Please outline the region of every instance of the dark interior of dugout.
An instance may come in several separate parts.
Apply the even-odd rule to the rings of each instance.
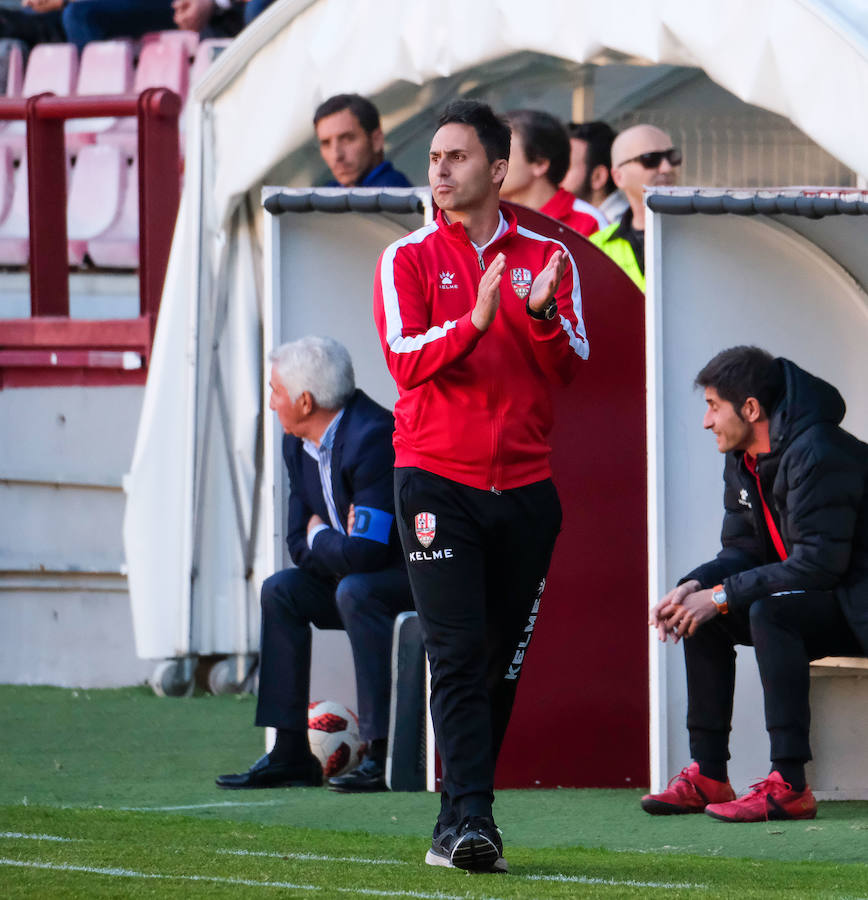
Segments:
[[[620,269],[584,238],[544,215],[515,206],[521,224],[561,240],[570,249],[580,273],[584,316],[591,354],[571,386],[556,389],[552,463],[564,515],[541,607],[496,775],[497,787],[620,787],[649,784],[649,697],[648,684],[645,354],[644,297]],[[389,242],[424,223],[420,199],[375,201],[368,190],[351,199],[285,189],[267,197],[269,240],[266,245],[266,338],[272,330],[274,344],[310,333],[328,334],[345,343],[353,357],[358,384],[382,404],[392,407],[397,395],[382,356],[371,313],[371,289],[377,257]],[[275,486],[282,485],[279,453],[265,456],[275,468]]]

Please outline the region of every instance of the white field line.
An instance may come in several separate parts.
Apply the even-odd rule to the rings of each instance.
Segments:
[[[5,839],[21,839],[60,842],[76,842],[84,839],[78,839],[51,835],[43,834],[34,834],[15,832],[0,832],[0,838]]]
[[[188,875],[171,875],[156,873],[146,873],[128,869],[95,867],[0,858],[0,866],[5,866],[56,871],[77,872],[111,877],[134,878],[149,880],[174,880],[257,887],[267,887],[312,892],[326,891],[330,893],[363,894],[369,896],[414,898],[414,900],[468,900],[469,894],[456,895],[439,892],[432,893],[413,891],[352,888],[343,888],[332,886],[324,887],[315,885],[212,876]],[[477,900],[497,900],[497,898],[479,896]]]
[[[585,885],[597,885],[619,887],[623,886],[632,887],[668,889],[678,890],[683,889],[690,889],[707,890],[709,886],[704,884],[690,883],[645,882],[633,880],[624,880],[601,878],[586,876],[550,875],[526,875],[517,877],[532,881],[548,881],[562,883],[573,883]]]
[[[255,851],[240,849],[217,849],[216,853],[229,855],[263,857],[303,861],[317,861],[351,863],[375,865],[396,865],[400,866],[409,865],[405,860],[352,857],[337,857],[307,853]]]
[[[315,885],[296,884],[287,882],[264,882],[246,879],[226,878],[214,876],[180,875],[168,875],[157,873],[145,873],[119,868],[95,867],[34,861],[18,860],[0,858],[0,865],[6,866],[44,870],[75,872],[108,876],[154,880],[202,881],[207,882],[255,886],[277,887],[313,891],[321,890]]]
[[[642,882],[631,880],[621,880],[598,878],[587,876],[571,876],[559,874],[555,875],[513,875],[509,880],[545,881],[591,885],[641,887],[667,889],[693,889],[706,890],[709,886],[702,884],[688,883]],[[312,861],[354,863],[374,865],[409,865],[406,861],[386,859],[379,859],[352,857],[338,857],[305,853],[292,853],[223,849],[217,849],[217,853],[230,855],[264,857],[301,861]]]
[[[707,890],[708,885],[691,883],[642,882],[633,880],[620,880],[558,874],[554,875],[513,875],[510,880],[544,881],[618,887],[632,887],[666,889],[686,889]],[[406,861],[383,858],[341,857],[304,853],[257,851],[222,848],[215,850],[218,854],[269,858],[299,861],[309,861],[374,865],[409,865]],[[82,840],[50,835],[36,835],[13,832],[0,832],[0,838],[12,838],[67,842]],[[356,892],[381,896],[395,896],[445,898],[451,895],[369,890],[354,888]],[[169,878],[174,876],[142,873],[128,873],[124,870],[106,870],[83,867],[80,871],[88,871],[100,874],[126,875],[130,877],[157,878]],[[287,884],[274,882],[249,882],[266,886],[287,886]],[[322,890],[315,886],[294,884],[295,888],[307,890]],[[203,876],[177,876],[183,878],[198,880],[209,880]],[[214,877],[215,882],[237,883],[231,879],[222,879]],[[18,864],[5,860],[0,860],[0,864]],[[37,866],[50,868],[51,864],[44,863]],[[333,888],[337,892],[347,892],[347,889]],[[238,884],[248,884],[245,880]]]
[[[264,801],[227,801],[197,804],[164,806],[152,807],[106,807],[107,810],[113,809],[124,811],[147,812],[181,811],[186,810],[228,807],[262,806],[272,806],[282,802],[278,800],[266,800]]]

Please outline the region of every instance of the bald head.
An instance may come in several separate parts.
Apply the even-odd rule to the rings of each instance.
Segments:
[[[643,205],[643,187],[675,185],[677,179],[677,168],[680,163],[680,153],[648,158],[639,158],[646,154],[662,153],[674,149],[671,137],[659,128],[648,124],[639,124],[622,131],[612,144],[612,176],[617,186],[624,191],[636,218]],[[671,161],[671,157],[676,160],[675,166]]]
[[[656,127],[648,124],[638,124],[619,133],[612,144],[612,161],[613,167],[620,167],[625,161],[646,152],[657,150],[666,150],[673,146],[671,138],[667,133]]]

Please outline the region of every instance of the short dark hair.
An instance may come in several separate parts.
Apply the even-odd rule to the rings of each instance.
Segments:
[[[508,113],[506,118],[510,126],[520,135],[525,154],[529,162],[549,161],[549,167],[546,173],[546,179],[556,188],[563,179],[569,167],[570,159],[570,148],[569,137],[563,124],[555,117],[546,112],[530,109],[519,109]]]
[[[489,164],[499,159],[508,160],[510,151],[511,135],[510,127],[502,117],[497,115],[488,104],[473,100],[463,99],[449,103],[438,119],[438,128],[454,123],[472,126],[485,150]]]
[[[607,195],[615,191],[616,187],[611,174],[611,147],[617,134],[607,122],[597,120],[583,123],[570,122],[567,127],[569,137],[584,141],[587,146],[586,166],[589,177],[594,168],[600,165],[605,166],[608,172],[608,177],[605,187],[605,191]]]
[[[380,127],[380,115],[375,105],[368,99],[358,94],[339,94],[329,98],[319,105],[314,114],[313,123],[315,128],[320,120],[326,117],[348,109],[358,120],[364,131],[369,135]]]
[[[759,347],[742,345],[721,351],[702,368],[695,378],[695,387],[713,388],[723,400],[731,402],[740,419],[743,405],[750,396],[756,398],[766,415],[770,415],[782,396],[784,388],[784,377],[781,367],[769,352]]]

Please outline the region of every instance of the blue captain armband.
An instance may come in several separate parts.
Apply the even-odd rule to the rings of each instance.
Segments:
[[[388,544],[394,516],[382,510],[369,507],[355,506],[355,521],[351,537],[361,537],[379,542],[384,544]]]

